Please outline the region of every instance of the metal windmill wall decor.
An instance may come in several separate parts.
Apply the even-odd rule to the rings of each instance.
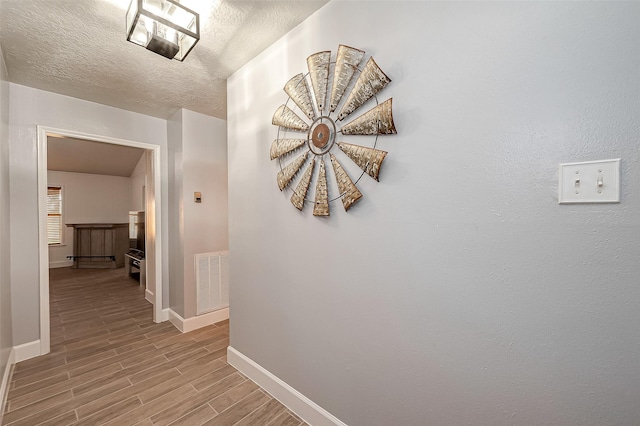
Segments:
[[[290,201],[297,209],[302,210],[306,201],[314,205],[313,216],[326,216],[330,214],[329,203],[340,198],[346,211],[363,196],[356,185],[365,173],[378,182],[380,169],[387,152],[375,148],[379,135],[397,134],[392,115],[392,98],[378,103],[377,94],[388,85],[391,81],[370,56],[363,68],[358,68],[365,55],[365,51],[339,44],[335,60],[331,60],[331,51],[317,52],[307,58],[308,73],[296,75],[285,84],[284,90],[289,97],[286,102],[277,109],[271,123],[279,127],[277,137],[273,142],[270,151],[271,160],[278,159],[280,170],[277,175],[278,188],[282,191],[295,185]],[[339,150],[362,170],[355,183],[351,178],[336,156]],[[341,141],[347,135],[366,136],[374,142],[370,147]],[[336,194],[330,194],[325,160],[328,156],[337,185]],[[340,123],[361,107],[368,104],[373,107],[345,124]],[[312,182],[315,183],[314,199],[306,199]],[[327,95],[330,89],[330,98],[327,106]],[[305,171],[298,177],[306,163]]]

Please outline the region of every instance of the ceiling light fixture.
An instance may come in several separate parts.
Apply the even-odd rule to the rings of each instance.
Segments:
[[[199,14],[183,6],[175,0],[132,0],[126,16],[127,40],[144,47],[167,58],[183,61],[193,48],[200,38],[199,27]]]

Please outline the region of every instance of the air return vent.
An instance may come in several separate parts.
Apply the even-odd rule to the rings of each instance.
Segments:
[[[229,303],[228,253],[228,251],[223,252],[203,253],[195,255],[196,280],[197,288],[197,310],[196,314],[198,315],[228,307]]]

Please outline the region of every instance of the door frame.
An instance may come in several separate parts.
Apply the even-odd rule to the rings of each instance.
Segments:
[[[51,135],[67,137],[144,149],[153,152],[152,170],[153,182],[146,182],[154,184],[155,206],[155,265],[151,265],[155,270],[155,288],[153,304],[153,321],[157,323],[163,321],[162,296],[162,243],[161,232],[162,228],[161,213],[161,147],[158,145],[62,129],[37,125],[38,190],[38,205],[39,263],[40,301],[40,354],[43,355],[50,352],[50,316],[49,283],[49,259],[47,235],[46,229],[47,215],[47,136]]]

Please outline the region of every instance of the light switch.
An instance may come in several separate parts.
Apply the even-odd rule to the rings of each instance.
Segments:
[[[620,202],[620,159],[607,160],[560,164],[559,171],[559,204],[576,203],[616,203]]]

